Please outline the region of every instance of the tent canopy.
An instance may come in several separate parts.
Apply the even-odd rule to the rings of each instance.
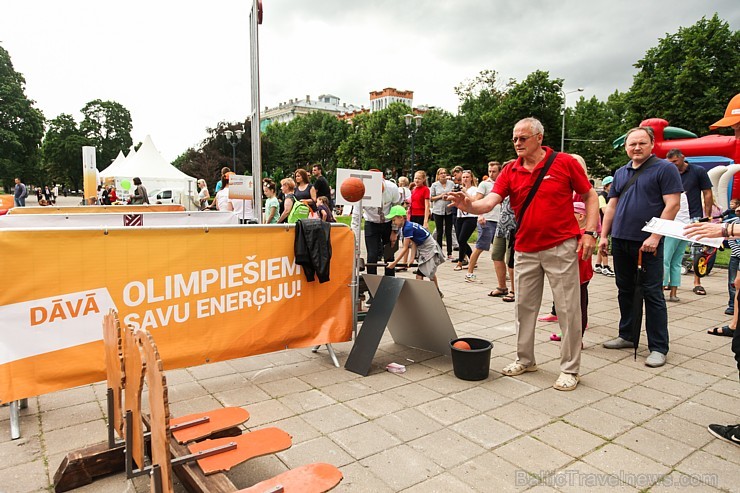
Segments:
[[[122,188],[121,183],[125,181],[131,183],[134,177],[139,177],[150,194],[153,190],[168,188],[182,191],[186,194],[197,194],[196,179],[184,173],[165,161],[155,146],[150,136],[148,134],[138,151],[130,153],[125,159],[121,152],[114,162],[100,173],[100,178],[114,178],[117,188]]]

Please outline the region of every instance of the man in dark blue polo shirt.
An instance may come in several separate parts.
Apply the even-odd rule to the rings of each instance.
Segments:
[[[662,291],[663,271],[663,236],[642,231],[645,223],[654,217],[670,220],[674,219],[680,207],[680,195],[684,189],[677,169],[672,164],[653,155],[654,139],[652,129],[643,126],[629,130],[625,143],[626,151],[631,161],[616,171],[610,192],[599,247],[602,253],[606,253],[608,246],[608,234],[612,235],[612,252],[620,310],[619,337],[603,344],[608,349],[632,348],[635,342],[632,334],[635,279],[637,268],[638,252],[642,250],[642,265],[645,271],[641,281],[645,306],[645,322],[650,354],[644,363],[651,367],[659,367],[665,364],[669,346],[666,306]],[[637,179],[627,189],[628,181],[639,172]]]
[[[691,218],[710,217],[713,201],[712,184],[708,176],[706,169],[697,165],[690,164],[679,149],[675,148],[667,152],[666,159],[675,165],[679,171],[688,202],[689,206],[689,213]],[[693,292],[698,295],[705,295],[706,291],[701,284],[701,278],[694,273],[694,285]],[[704,201],[704,205],[702,208],[702,194]]]

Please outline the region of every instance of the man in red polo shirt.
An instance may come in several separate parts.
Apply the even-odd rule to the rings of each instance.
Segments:
[[[559,390],[569,391],[575,389],[578,383],[582,341],[578,255],[588,258],[594,251],[598,213],[598,198],[580,164],[570,155],[563,153],[557,155],[522,218],[522,207],[539,174],[554,151],[542,145],[544,129],[540,121],[534,118],[525,118],[515,125],[512,139],[518,158],[514,164],[505,168],[496,181],[493,192],[480,200],[473,202],[463,193],[455,192],[448,195],[454,206],[471,213],[480,214],[490,211],[508,195],[519,224],[515,240],[515,290],[517,294],[515,309],[517,336],[517,360],[501,370],[504,375],[513,376],[537,370],[534,352],[534,337],[536,321],[542,298],[545,273],[552,289],[562,335],[560,375],[553,387]],[[581,237],[577,221],[572,213],[574,192],[580,195],[586,206],[586,233]]]

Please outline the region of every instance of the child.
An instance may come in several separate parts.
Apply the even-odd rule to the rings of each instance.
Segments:
[[[579,269],[580,291],[581,304],[582,328],[582,336],[588,324],[588,285],[593,276],[592,255],[589,255],[585,261],[582,257],[582,252],[579,252]],[[579,225],[582,234],[584,234],[586,223],[586,210],[584,202],[573,202],[574,213]],[[557,334],[553,333],[549,338],[553,341],[561,341],[562,334]]]
[[[434,239],[429,231],[419,224],[406,220],[407,211],[401,206],[392,206],[388,216],[400,232],[403,239],[403,245],[399,251],[396,260],[388,265],[386,269],[395,269],[400,259],[404,257],[409,250],[412,243],[416,245],[419,257],[418,260],[418,267],[416,271],[416,279],[423,279],[425,276],[435,283],[441,298],[443,295],[439,288],[436,272],[438,265],[445,263],[445,257],[440,247]]]
[[[331,210],[330,203],[329,199],[325,196],[320,196],[317,200],[318,204],[317,211],[322,221],[332,223],[336,222],[336,221]]]

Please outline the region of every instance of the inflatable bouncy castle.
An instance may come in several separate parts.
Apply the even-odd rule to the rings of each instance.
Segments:
[[[735,136],[711,135],[699,137],[692,133],[675,127],[669,127],[666,120],[659,118],[652,118],[641,121],[640,126],[652,128],[655,136],[655,144],[653,152],[659,157],[665,158],[668,151],[672,149],[679,149],[690,163],[700,165],[706,168],[713,185],[713,192],[722,211],[728,208],[729,202],[732,198],[740,198],[740,138],[740,94],[736,94],[727,106],[724,117],[710,126],[710,129],[729,127],[735,131]],[[625,135],[613,142],[616,147],[624,144]]]

